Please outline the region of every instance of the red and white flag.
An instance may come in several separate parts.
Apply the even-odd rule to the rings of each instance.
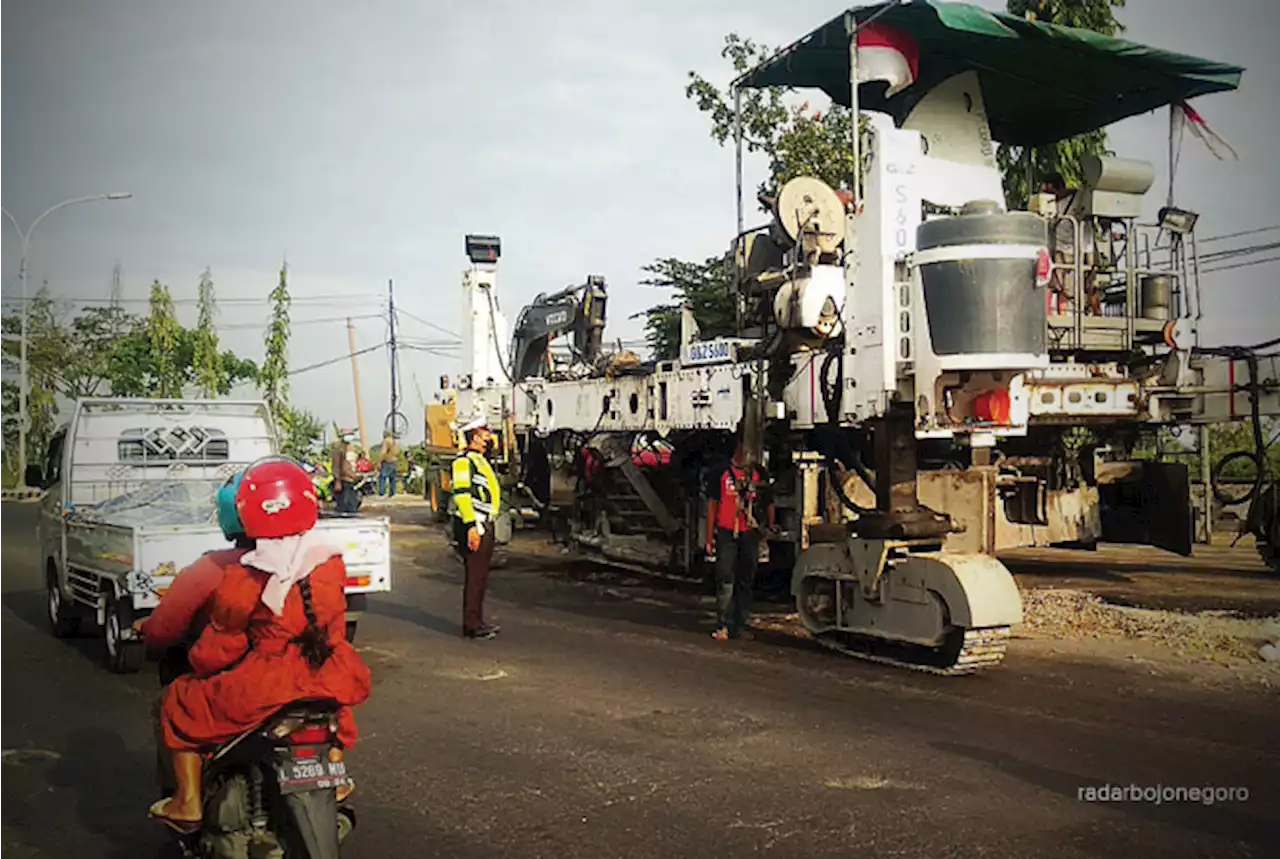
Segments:
[[[857,78],[860,83],[882,80],[890,83],[885,96],[890,97],[911,85],[917,79],[919,55],[917,46],[912,38],[894,29],[874,21],[857,32]]]
[[[1204,119],[1192,108],[1184,102],[1177,102],[1173,106],[1176,130],[1179,136],[1184,129],[1188,129],[1203,142],[1213,155],[1220,160],[1225,160],[1224,150],[1235,160],[1239,160],[1238,154],[1228,143],[1215,132],[1210,129]]]

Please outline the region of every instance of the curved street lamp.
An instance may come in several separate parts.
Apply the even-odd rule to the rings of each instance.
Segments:
[[[28,274],[27,261],[31,235],[44,218],[56,211],[76,204],[100,201],[111,201],[129,199],[133,195],[128,192],[114,192],[70,199],[53,205],[41,214],[24,233],[11,213],[4,209],[0,210],[17,231],[21,239],[20,279],[22,296],[21,317],[20,359],[19,432],[18,452],[19,458],[17,475],[20,488],[26,488],[27,440],[28,425],[29,371],[27,355],[28,337]]]

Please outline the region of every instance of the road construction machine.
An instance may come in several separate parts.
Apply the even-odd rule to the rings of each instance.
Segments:
[[[464,294],[466,368],[456,390],[459,414],[487,413],[500,432],[510,482],[558,538],[617,563],[701,576],[707,490],[736,441],[763,474],[779,525],[764,542],[769,568],[786,574],[800,620],[816,640],[852,656],[947,674],[970,674],[999,663],[1022,612],[1020,593],[998,553],[1012,547],[1129,542],[1190,554],[1192,520],[1186,467],[1132,459],[1138,440],[1155,427],[1279,413],[1277,360],[1246,350],[1208,350],[1199,343],[1201,301],[1193,214],[1167,204],[1153,224],[1142,219],[1155,171],[1145,162],[1109,157],[1086,158],[1082,185],[1070,193],[1032,194],[1019,211],[1006,202],[995,145],[1040,146],[1195,96],[1237,88],[1241,69],[956,3],[917,2],[853,8],[734,82],[733,93],[761,87],[818,88],[863,119],[849,143],[858,172],[840,189],[808,174],[789,179],[768,199],[769,224],[745,229],[739,135],[738,228],[730,249],[737,320],[733,330],[701,332],[693,311],[683,310],[678,356],[645,361],[630,353],[609,353],[601,336],[608,288],[601,277],[532,303],[508,340],[497,294],[498,237],[468,235]],[[553,334],[569,335],[573,345],[557,356]]]

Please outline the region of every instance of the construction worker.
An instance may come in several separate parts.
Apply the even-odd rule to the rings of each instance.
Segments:
[[[336,511],[340,514],[354,515],[359,512],[360,500],[354,484],[358,478],[357,467],[357,456],[354,447],[355,433],[349,429],[344,429],[334,444],[331,453],[331,464],[333,480],[333,494]]]
[[[386,430],[379,452],[379,466],[378,491],[380,496],[394,497],[396,493],[396,485],[398,477],[399,455],[398,445],[391,430]]]
[[[463,617],[463,636],[478,639],[494,638],[500,627],[484,622],[483,606],[495,543],[494,522],[500,510],[500,488],[498,478],[484,454],[492,438],[485,417],[476,417],[458,428],[464,437],[465,447],[453,461],[451,471],[454,538],[464,563],[465,575]]]
[[[759,470],[752,469],[749,475],[743,467],[744,451],[740,440],[736,445],[729,466],[719,473],[709,492],[705,548],[708,558],[714,558],[717,606],[717,625],[712,637],[720,641],[741,637],[748,624],[759,557],[761,531],[756,518],[756,506],[762,481]],[[768,528],[775,530],[775,507],[771,502],[767,509]]]

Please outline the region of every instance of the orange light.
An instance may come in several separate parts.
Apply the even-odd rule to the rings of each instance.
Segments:
[[[1009,424],[1011,407],[1010,396],[1006,389],[997,389],[986,392],[976,397],[973,403],[973,414],[976,420],[986,423],[1003,424]]]
[[[347,576],[345,582],[345,587],[366,587],[370,584],[371,578],[370,576]]]

